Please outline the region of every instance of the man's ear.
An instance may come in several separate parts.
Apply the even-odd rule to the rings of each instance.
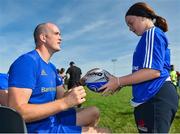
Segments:
[[[39,35],[39,37],[42,42],[46,42],[46,35],[42,33]]]

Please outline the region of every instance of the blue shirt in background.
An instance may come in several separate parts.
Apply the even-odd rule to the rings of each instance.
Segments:
[[[9,75],[8,74],[0,73],[0,90],[8,90],[8,79]]]

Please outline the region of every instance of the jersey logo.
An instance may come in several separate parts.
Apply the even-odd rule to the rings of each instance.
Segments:
[[[47,75],[47,74],[44,69],[43,71],[42,69],[41,74],[42,75]]]
[[[133,66],[132,69],[134,71],[138,71],[139,70],[139,66]]]
[[[138,120],[137,123],[138,125],[138,129],[144,132],[147,132],[149,130],[147,129],[149,128],[145,127],[145,123],[144,120]]]

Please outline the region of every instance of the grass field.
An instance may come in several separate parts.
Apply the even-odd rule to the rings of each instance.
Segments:
[[[100,121],[98,126],[110,128],[113,133],[136,133],[137,131],[134,120],[133,112],[133,108],[130,104],[129,101],[131,97],[131,87],[126,87],[118,93],[112,96],[104,97],[99,94],[95,93],[91,91],[87,90],[87,101],[82,105],[85,106],[96,106],[100,109],[101,113]],[[170,133],[180,133],[180,108],[179,108],[174,121],[171,127]]]

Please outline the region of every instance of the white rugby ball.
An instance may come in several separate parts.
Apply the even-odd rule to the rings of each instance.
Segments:
[[[89,89],[92,91],[97,92],[101,92],[103,91],[98,89],[108,82],[108,76],[111,75],[110,73],[103,69],[97,68],[95,68],[87,72],[85,76],[82,78],[84,81],[84,83],[87,87]]]

